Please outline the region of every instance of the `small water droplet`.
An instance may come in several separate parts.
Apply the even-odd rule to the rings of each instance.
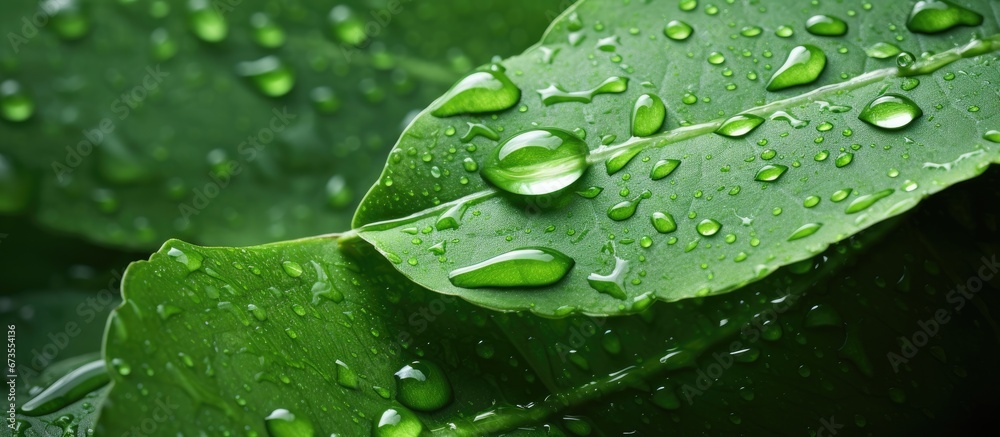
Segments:
[[[870,207],[878,201],[894,193],[895,190],[891,189],[887,189],[871,194],[863,195],[856,198],[851,202],[845,210],[845,214],[853,214],[864,210]]]
[[[330,35],[335,39],[343,43],[356,46],[361,45],[368,38],[365,32],[365,24],[362,17],[358,16],[348,5],[339,5],[332,8],[328,15],[329,29]]]
[[[57,35],[62,39],[66,41],[73,41],[81,39],[89,32],[90,26],[90,20],[85,9],[85,4],[77,0],[65,0],[63,1],[55,1],[43,3],[43,11],[50,15],[51,23]],[[39,18],[35,17],[36,23]]]
[[[258,60],[239,63],[236,68],[238,74],[251,80],[256,86],[259,91],[270,97],[279,97],[288,93],[293,87],[295,83],[295,76],[290,66],[275,56],[267,56]]]
[[[756,181],[767,182],[772,182],[777,180],[788,170],[788,166],[773,164],[775,165],[770,164],[760,168],[754,177]]]
[[[729,118],[723,122],[714,133],[733,138],[738,138],[749,134],[765,121],[763,118],[752,114],[740,114]]]
[[[168,250],[167,254],[176,261],[182,264],[191,272],[195,271],[201,268],[203,260],[203,256],[199,253],[192,250],[183,251],[175,247],[173,247]]]
[[[568,132],[556,129],[545,129],[525,132],[512,137],[497,147],[492,154],[490,159],[484,163],[481,173],[483,178],[500,188],[511,193],[526,195],[537,195],[550,193],[563,189],[577,180],[583,173],[587,166],[586,158],[588,151],[586,144],[580,139]]]
[[[35,106],[34,101],[17,81],[11,79],[0,82],[0,116],[9,121],[14,122],[21,122],[27,120],[33,115]]]
[[[903,51],[898,46],[888,43],[878,42],[864,49],[868,57],[879,59],[886,59],[897,55]]]
[[[610,207],[607,212],[608,217],[616,221],[623,221],[632,217],[635,213],[640,202],[644,199],[651,197],[651,192],[647,190],[634,198],[629,200],[623,201]]]
[[[785,25],[781,25],[775,30],[775,35],[782,38],[788,38],[794,35],[794,29],[789,26]]]
[[[514,250],[470,266],[453,270],[449,275],[449,279],[454,286],[465,288],[506,287],[537,287],[549,285],[559,281],[571,270],[575,263],[573,259],[553,249],[538,247],[528,247]]]
[[[831,306],[824,304],[820,304],[812,307],[807,313],[805,317],[805,326],[809,328],[834,327],[839,327],[843,326],[843,321],[839,313]]]
[[[795,86],[812,83],[819,77],[826,65],[826,56],[820,48],[812,45],[801,45],[792,49],[783,65],[773,74],[766,87],[768,91],[776,91]]]
[[[295,278],[298,277],[303,273],[303,269],[300,264],[292,261],[284,261],[282,264],[282,268],[288,276]]]
[[[892,130],[900,129],[908,125],[916,119],[922,116],[923,112],[912,100],[904,96],[890,93],[878,97],[870,102],[861,112],[857,118],[869,124],[880,128]]]

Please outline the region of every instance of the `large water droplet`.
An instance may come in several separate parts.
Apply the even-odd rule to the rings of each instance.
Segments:
[[[826,65],[826,57],[822,50],[812,45],[804,45],[793,48],[784,64],[773,75],[767,85],[767,91],[775,91],[795,86],[812,83],[819,77]]]
[[[248,78],[252,81],[259,91],[270,97],[279,97],[288,93],[293,87],[295,83],[295,76],[290,66],[275,56],[267,56],[258,60],[239,63],[236,68],[238,74]]]
[[[347,364],[340,360],[336,360],[335,363],[337,372],[336,377],[337,382],[340,386],[351,389],[357,389],[359,385],[358,376]]]
[[[373,434],[377,437],[419,437],[424,431],[423,425],[414,413],[402,407],[394,407],[384,411],[375,424],[373,430]]]
[[[628,262],[615,256],[615,265],[612,272],[606,275],[602,275],[595,272],[590,274],[587,279],[590,286],[597,291],[611,296],[618,299],[626,299],[624,280],[628,269]]]
[[[298,416],[285,409],[276,409],[264,419],[267,430],[271,437],[311,437],[315,435],[313,425],[304,417]]]
[[[514,250],[474,265],[454,270],[449,275],[449,279],[454,286],[466,288],[505,287],[538,287],[552,284],[560,280],[571,270],[575,263],[573,259],[553,249],[538,247],[528,247]]]
[[[0,116],[9,121],[16,122],[21,122],[26,120],[31,117],[34,112],[34,101],[17,81],[13,80],[7,80],[0,83]]]
[[[637,100],[634,106],[632,114],[632,135],[642,137],[651,135],[659,131],[665,121],[666,111],[663,101],[657,96],[653,94],[643,94]]]
[[[494,64],[486,71],[477,71],[465,77],[457,83],[435,102],[431,114],[437,117],[446,117],[466,113],[475,114],[501,111],[512,107],[520,100],[521,91],[505,74],[501,66]]]
[[[91,392],[106,384],[109,380],[109,376],[103,360],[98,360],[80,366],[54,382],[34,397],[21,406],[21,412],[29,416],[37,416],[51,413],[59,410],[82,398]]]
[[[817,15],[807,19],[806,28],[809,33],[820,36],[841,36],[846,34],[848,26],[846,22],[839,18],[827,15]]]
[[[619,77],[610,77],[597,86],[588,90],[568,92],[557,85],[551,85],[547,88],[538,90],[544,105],[551,105],[559,103],[572,102],[588,103],[592,101],[595,96],[600,94],[615,93],[623,93],[627,88],[628,79]]]
[[[861,112],[857,118],[869,124],[880,128],[893,130],[902,128],[908,125],[916,119],[922,116],[922,110],[911,100],[904,96],[896,94],[885,94],[871,101]]]
[[[983,139],[995,143],[1000,143],[1000,131],[996,130],[989,130],[983,135]]]
[[[980,14],[948,1],[940,0],[931,0],[929,1],[919,1],[915,4],[906,24],[910,31],[918,33],[936,33],[945,31],[960,25],[975,26],[982,24],[984,17]]]
[[[613,153],[605,162],[606,171],[608,175],[612,175],[623,169],[634,157],[640,153],[643,149],[638,147],[626,147]]]
[[[693,28],[686,22],[678,20],[673,20],[668,22],[664,29],[664,34],[671,39],[678,41],[687,40],[693,32]]]
[[[653,180],[659,180],[664,178],[671,174],[680,164],[680,160],[670,159],[664,159],[656,162],[653,166],[650,173],[650,178]]]
[[[788,167],[783,165],[773,165],[769,164],[761,168],[755,175],[755,180],[763,182],[772,182],[778,180],[788,169]]]
[[[656,212],[652,214],[651,219],[652,224],[657,232],[664,234],[674,232],[677,228],[676,222],[671,214],[662,212]]]
[[[723,122],[714,133],[733,138],[743,137],[753,131],[765,121],[763,118],[752,114],[740,114],[729,118]]]
[[[395,373],[398,388],[397,400],[404,405],[415,410],[428,412],[440,409],[450,403],[452,398],[452,388],[446,377],[445,372],[438,366],[432,362],[426,361],[413,361]]]
[[[205,0],[191,0],[188,4],[188,23],[193,33],[200,39],[206,42],[212,43],[216,43],[225,39],[228,33],[228,25],[221,13],[213,8],[209,1]]]
[[[583,173],[587,166],[586,158],[588,151],[586,144],[577,137],[566,131],[555,129],[545,129],[525,132],[512,137],[497,147],[482,167],[481,174],[485,179],[499,188],[512,193],[526,195],[537,195],[550,193],[563,189],[577,180]]]
[[[643,192],[638,196],[630,200],[623,201],[610,207],[607,213],[608,217],[616,221],[621,221],[629,219],[634,215],[641,200],[646,199],[651,197],[651,192],[647,190]]]
[[[722,227],[721,223],[713,219],[703,219],[696,227],[697,231],[700,235],[705,236],[711,236],[716,234],[720,231]]]

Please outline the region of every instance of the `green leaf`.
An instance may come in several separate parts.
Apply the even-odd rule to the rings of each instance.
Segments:
[[[559,8],[555,0],[541,1],[429,4],[407,1],[394,2],[338,1],[339,25],[332,24],[330,2],[282,4],[253,0],[219,6],[212,2],[89,2],[74,0],[54,5],[28,1],[6,5],[0,30],[10,40],[0,57],[0,136],[0,213],[28,213],[47,226],[116,247],[152,249],[169,237],[182,237],[208,244],[242,245],[326,233],[345,228],[362,193],[356,190],[368,183],[408,113],[426,105],[464,72],[494,55],[513,53],[535,40]],[[484,17],[483,8],[499,11]]]
[[[576,4],[553,24],[539,45],[493,69],[504,72],[522,93],[519,104],[502,112],[481,112],[472,104],[463,116],[436,117],[425,110],[402,134],[379,180],[364,199],[354,219],[355,234],[375,245],[403,274],[427,288],[500,310],[528,310],[547,317],[573,314],[611,315],[638,312],[652,299],[669,301],[724,293],[757,280],[783,266],[818,254],[831,244],[911,208],[923,198],[979,174],[1000,158],[1000,147],[988,133],[1000,128],[998,98],[996,64],[1000,29],[994,17],[970,28],[965,21],[940,34],[915,34],[904,30],[913,5],[906,2],[850,7],[832,3],[812,4],[793,9],[745,3],[678,8],[677,4],[588,0]],[[456,271],[529,246],[551,248],[576,262],[562,280],[548,287],[463,288],[455,285]],[[647,137],[631,137],[638,104],[654,94],[666,105],[666,126]],[[809,19],[825,13],[847,22],[846,36],[811,35],[805,28]],[[883,41],[926,56],[901,55],[900,62],[866,57],[865,48]],[[587,169],[576,168],[577,155],[564,153],[568,141],[560,132],[576,134],[588,144]],[[693,33],[685,39],[668,28],[675,19],[691,25]],[[996,4],[964,3],[980,15],[995,17]],[[530,276],[536,269],[521,262],[510,271]],[[647,115],[641,116],[640,132],[651,125]],[[499,167],[504,178],[486,176]]]
[[[368,435],[389,408],[419,418],[425,428],[438,428],[457,418],[490,407],[495,402],[518,404],[541,398],[546,392],[530,369],[517,365],[516,352],[497,330],[487,327],[489,311],[417,288],[369,248],[366,261],[355,261],[339,249],[336,238],[314,238],[247,248],[202,248],[172,239],[148,260],[131,265],[122,285],[125,301],[110,319],[104,354],[112,369],[113,385],[103,406],[97,430],[98,435],[118,435],[147,420],[157,435],[211,433],[293,435],[274,430],[282,426],[312,428],[316,435]],[[428,378],[399,380],[393,374],[413,374],[415,368]],[[297,421],[280,422],[287,414],[286,409]]]

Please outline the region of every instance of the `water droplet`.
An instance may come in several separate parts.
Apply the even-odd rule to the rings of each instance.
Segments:
[[[718,52],[711,52],[707,59],[710,64],[715,65],[719,65],[725,61],[725,56]]]
[[[870,46],[865,49],[867,56],[877,59],[886,59],[897,55],[903,51],[900,48],[890,43],[879,42]]]
[[[816,233],[823,225],[822,223],[809,223],[804,225],[803,225],[797,229],[788,237],[787,241],[793,241],[807,237],[812,235]]]
[[[496,112],[508,109],[516,105],[521,96],[521,91],[506,75],[500,65],[494,64],[488,71],[476,71],[462,79],[450,89],[432,105],[433,109],[431,114],[437,117],[445,117],[467,113],[474,114]]]
[[[775,35],[782,38],[788,38],[794,35],[794,29],[786,25],[781,25],[775,30]]]
[[[763,30],[760,26],[746,26],[741,29],[740,34],[745,37],[755,37],[761,34]]]
[[[983,139],[995,143],[1000,143],[1000,131],[996,130],[989,130],[983,135]]]
[[[435,229],[439,231],[450,229],[457,229],[467,208],[467,203],[458,203],[449,208],[438,217],[435,223]]]
[[[607,275],[602,275],[596,272],[590,274],[587,279],[590,286],[595,290],[601,293],[607,294],[615,298],[624,300],[627,296],[624,290],[625,286],[624,284],[625,276],[628,270],[628,262],[615,256],[615,265],[612,272]]]
[[[445,371],[431,361],[413,361],[395,373],[398,388],[397,395],[397,400],[404,405],[415,410],[428,412],[438,410],[452,401],[452,388],[446,377]]]
[[[698,0],[681,0],[678,5],[680,10],[685,11],[691,11],[696,8],[698,4]]]
[[[653,166],[650,173],[650,178],[653,180],[659,180],[664,178],[671,174],[680,164],[680,160],[670,159],[664,159],[656,162]]]
[[[328,20],[330,27],[330,33],[333,38],[343,43],[358,46],[362,44],[367,38],[365,31],[365,24],[362,18],[356,14],[351,8],[345,5],[339,5],[332,8],[328,16]]]
[[[150,45],[153,58],[159,61],[165,61],[171,59],[176,53],[178,49],[176,42],[164,28],[157,28],[150,35]]]
[[[664,34],[671,39],[677,41],[682,41],[688,39],[693,32],[693,28],[686,22],[678,20],[673,20],[668,22],[664,29]]]
[[[65,1],[59,1],[45,2],[43,5],[43,11],[48,12],[51,16],[51,23],[57,35],[62,39],[68,41],[73,41],[83,38],[88,32],[90,28],[90,20],[87,15],[83,4],[77,0],[67,0]]]
[[[785,111],[777,111],[771,115],[770,120],[780,120],[787,121],[792,128],[798,129],[807,126],[810,121],[797,119],[796,117],[789,113]]]
[[[846,34],[848,27],[845,21],[839,18],[827,15],[817,15],[808,19],[806,23],[806,30],[813,35],[824,36],[841,36]]]
[[[607,52],[612,52],[616,51],[619,46],[619,37],[615,35],[604,37],[605,38],[600,38],[596,44],[596,49]]]
[[[812,83],[819,77],[826,65],[826,56],[818,47],[811,45],[804,45],[793,48],[784,64],[774,74],[769,81],[766,88],[769,91],[776,91],[795,86]]]
[[[467,124],[468,128],[467,132],[460,138],[460,142],[466,143],[470,142],[478,135],[493,141],[497,141],[500,139],[500,135],[495,131],[484,124],[468,122]]]
[[[194,34],[203,41],[211,43],[217,43],[225,39],[228,33],[228,25],[221,12],[216,10],[208,0],[192,0],[188,2],[188,24]]]
[[[632,114],[632,135],[640,137],[650,136],[660,130],[664,123],[666,115],[666,110],[663,101],[657,96],[653,94],[644,94],[639,97],[635,103]]]
[[[236,68],[238,74],[251,80],[256,86],[259,91],[270,97],[279,97],[288,93],[293,87],[295,83],[295,76],[290,66],[275,56],[267,56],[258,60],[239,63]]]
[[[749,134],[765,121],[763,118],[752,114],[740,114],[729,118],[723,122],[714,133],[733,138],[738,138]]]
[[[642,148],[634,147],[627,147],[612,154],[605,162],[606,171],[608,175],[612,175],[623,169],[635,156],[642,151]]]
[[[840,315],[835,309],[828,305],[824,304],[820,304],[812,307],[807,313],[805,317],[805,326],[809,328],[832,327],[839,327],[843,326],[843,321]]]
[[[635,213],[640,202],[644,199],[651,197],[651,192],[647,190],[634,198],[629,200],[623,201],[610,207],[607,212],[608,217],[616,221],[622,221],[631,218]]]
[[[844,152],[839,155],[835,160],[835,164],[837,168],[841,168],[846,166],[853,162],[854,154],[850,152]]]
[[[897,66],[901,69],[907,69],[913,65],[916,60],[913,54],[909,52],[904,51],[897,55],[896,60]]]
[[[514,250],[474,265],[454,270],[449,274],[449,279],[454,286],[465,288],[504,287],[537,287],[549,285],[559,281],[571,270],[575,263],[573,259],[553,249],[538,247],[528,247]]]
[[[878,201],[894,193],[894,189],[887,189],[871,194],[863,195],[858,197],[851,202],[845,210],[845,214],[853,214],[864,210],[868,208]]]
[[[167,254],[176,261],[182,264],[191,272],[195,271],[201,268],[203,260],[203,256],[199,253],[191,250],[183,251],[175,247],[173,247],[168,250]]]
[[[911,12],[906,25],[910,31],[918,33],[939,33],[960,25],[969,26],[977,26],[982,24],[984,17],[980,14],[945,0],[930,0],[926,1],[918,1]]]
[[[908,91],[912,90],[920,84],[920,80],[916,78],[910,77],[904,79],[900,86],[901,90]]]
[[[20,407],[20,412],[28,416],[37,416],[56,412],[83,398],[88,394],[108,383],[109,377],[103,359],[84,364],[58,379]]]
[[[481,173],[484,178],[499,188],[512,193],[526,195],[537,195],[550,193],[563,189],[577,180],[583,173],[587,166],[586,158],[588,151],[586,144],[580,139],[568,132],[556,129],[544,129],[525,132],[512,137],[497,147],[489,160],[484,163]]]
[[[340,360],[335,360],[336,370],[336,379],[338,384],[344,388],[355,389],[359,386],[358,376],[347,364]]]
[[[603,190],[603,188],[595,186],[591,186],[582,191],[578,191],[577,194],[584,198],[591,199],[596,198]]]
[[[377,437],[417,437],[421,435],[425,432],[423,425],[414,413],[402,407],[394,407],[384,411],[375,424],[373,434]]]
[[[495,353],[495,349],[493,345],[487,341],[483,340],[478,342],[475,348],[476,352],[478,356],[484,359],[489,359],[493,357]]]
[[[696,227],[697,231],[700,235],[705,236],[711,236],[716,234],[720,231],[722,227],[721,223],[713,219],[703,219]]]
[[[756,181],[767,182],[772,182],[777,180],[788,170],[787,166],[774,164],[776,165],[769,164],[759,169],[754,178]]]
[[[21,122],[26,120],[33,115],[35,106],[34,101],[25,91],[18,81],[12,80],[7,80],[0,83],[0,116],[9,121],[16,122]]]
[[[304,417],[298,416],[285,409],[275,409],[264,419],[267,430],[271,437],[311,437],[315,435],[315,431],[312,424]]]
[[[809,196],[804,200],[803,204],[806,208],[810,208],[814,207],[820,203],[821,199],[817,196]]]
[[[252,15],[250,19],[250,23],[253,30],[253,36],[256,43],[262,47],[267,48],[274,48],[281,47],[284,43],[286,38],[283,30],[269,15],[259,12]]]
[[[294,278],[299,276],[303,273],[303,269],[300,264],[292,261],[284,261],[282,264],[282,268],[285,272],[285,273]]]
[[[668,410],[675,410],[681,407],[681,401],[672,385],[669,385],[657,388],[652,395],[652,401],[656,406]]]
[[[319,112],[326,114],[331,114],[337,111],[341,105],[341,101],[332,88],[324,86],[314,88],[310,91],[309,96],[314,108]]]
[[[543,102],[546,106],[559,103],[572,102],[588,103],[592,101],[595,96],[600,94],[615,93],[623,93],[627,88],[628,79],[619,77],[610,77],[597,86],[589,90],[577,91],[572,92],[564,90],[557,85],[551,85],[547,88],[538,90]]]
[[[259,321],[266,321],[268,316],[266,310],[253,304],[248,304],[247,308],[255,318]]]
[[[857,118],[869,124],[880,128],[893,130],[902,128],[908,125],[916,119],[922,116],[923,112],[912,100],[904,96],[896,94],[885,94],[871,101],[861,112]]]

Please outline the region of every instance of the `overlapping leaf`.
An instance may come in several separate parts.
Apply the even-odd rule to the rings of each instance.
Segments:
[[[379,181],[364,199],[354,220],[359,236],[374,244],[404,275],[435,291],[456,295],[489,308],[530,311],[551,317],[577,312],[600,315],[636,312],[654,299],[672,300],[723,293],[760,278],[779,267],[819,253],[830,244],[913,207],[922,198],[978,174],[998,158],[996,135],[986,135],[998,127],[996,51],[998,47],[995,3],[957,2],[987,17],[980,25],[956,27],[938,34],[914,34],[905,27],[914,6],[907,2],[846,6],[827,1],[792,7],[751,3],[635,2],[582,1],[555,22],[539,46],[502,63],[506,74],[521,92],[519,104],[497,113],[437,117],[423,112],[402,134]],[[500,143],[522,132],[547,128],[563,129],[586,139],[589,167],[575,184],[549,195],[524,196],[505,193],[479,176]],[[448,280],[456,271],[526,246],[553,248],[576,261],[564,279],[548,287],[462,288]],[[825,67],[814,82],[769,92],[765,86],[797,46],[812,45],[825,54]],[[860,118],[888,127],[891,123],[860,115],[870,102],[889,93],[907,97],[923,112],[901,129],[878,128]],[[658,96],[666,104],[666,125],[655,134],[631,139],[634,105],[644,93]],[[770,119],[740,138],[713,133],[738,113]],[[848,29],[843,36],[816,35],[805,30],[810,18],[824,13],[844,20]],[[627,89],[546,104],[542,97],[589,90],[615,78],[627,79]],[[665,29],[674,19],[690,24],[694,33],[679,41],[665,35]],[[891,46],[917,54],[898,68],[892,58],[884,59]],[[680,163],[668,176],[650,177],[660,161]],[[675,226],[653,224],[657,212],[672,218]]]

